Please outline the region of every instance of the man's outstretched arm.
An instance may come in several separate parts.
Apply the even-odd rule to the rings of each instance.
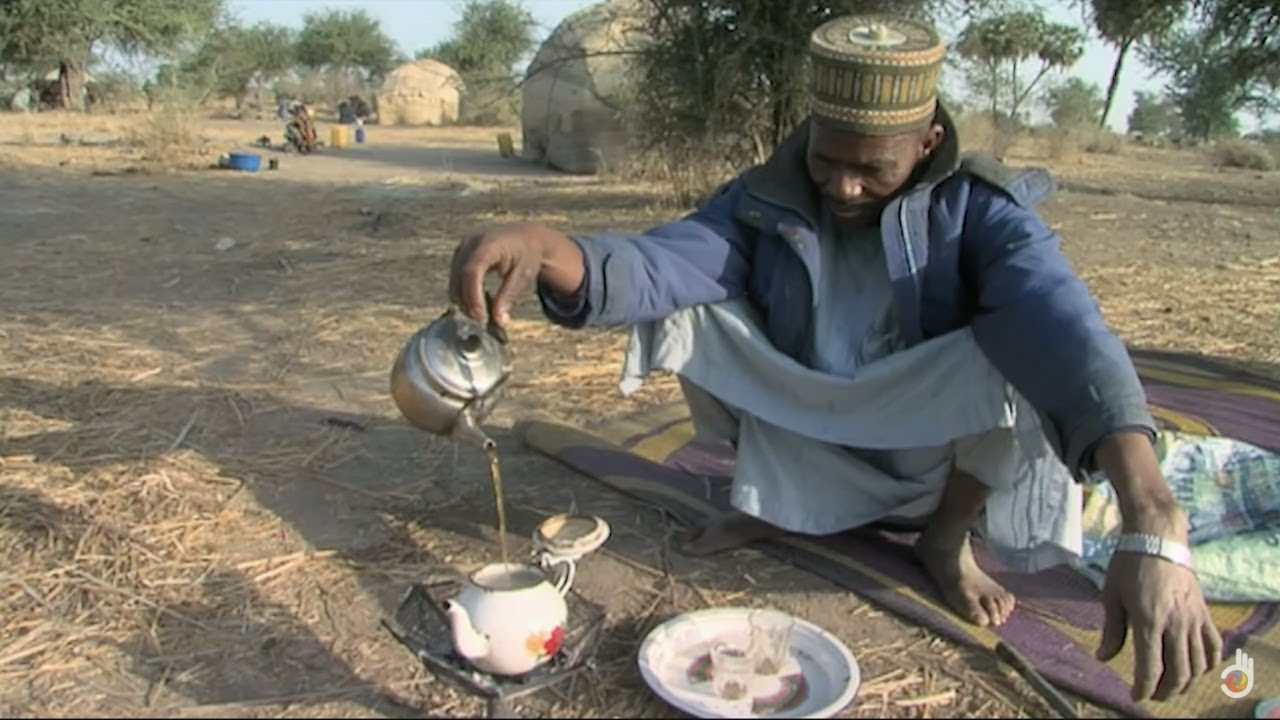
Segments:
[[[516,225],[497,228],[461,244],[455,254],[450,283],[450,297],[469,315],[480,321],[487,317],[482,281],[491,271],[504,279],[494,299],[495,320],[504,325],[511,307],[533,283],[549,320],[568,327],[627,325],[660,318],[680,308],[732,298],[744,293],[750,266],[751,244],[733,218],[733,210],[742,191],[741,180],[728,184],[698,210],[681,219],[638,234],[612,233],[573,236],[542,225]]]

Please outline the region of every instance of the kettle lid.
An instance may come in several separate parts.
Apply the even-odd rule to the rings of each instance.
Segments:
[[[424,329],[420,346],[423,360],[427,370],[439,383],[458,396],[470,398],[486,395],[505,380],[510,371],[506,345],[483,325],[452,309]]]
[[[603,545],[610,535],[610,527],[603,519],[592,515],[570,514],[559,514],[548,518],[539,525],[534,536],[535,544],[552,556],[574,558],[578,558],[596,550]]]

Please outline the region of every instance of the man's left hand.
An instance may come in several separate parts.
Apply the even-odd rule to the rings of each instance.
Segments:
[[[1211,618],[1197,579],[1191,570],[1162,558],[1127,552],[1116,552],[1110,561],[1103,591],[1105,625],[1097,657],[1106,663],[1122,649],[1130,628],[1133,632],[1135,664],[1132,698],[1137,702],[1153,697],[1163,701],[1185,692],[1220,660],[1223,641]]]

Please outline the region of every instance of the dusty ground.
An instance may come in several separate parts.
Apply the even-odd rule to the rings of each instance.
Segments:
[[[0,124],[0,503],[0,716],[468,716],[481,707],[423,671],[380,626],[409,584],[493,559],[493,508],[481,461],[405,427],[385,393],[386,373],[403,340],[444,308],[446,263],[458,239],[486,224],[529,218],[581,229],[639,228],[671,215],[651,189],[555,175],[497,155],[493,131],[371,129],[369,146],[310,158],[282,156],[278,172],[162,171],[161,154],[201,164],[263,134],[279,135],[275,124],[210,120],[200,125],[206,155],[146,141],[157,129],[138,120],[49,115]],[[546,716],[676,716],[644,690],[632,658],[645,629],[681,610],[729,602],[774,603],[831,629],[855,650],[867,684],[846,716],[1033,715],[1049,711],[1023,683],[988,659],[899,622],[823,581],[749,551],[707,563],[664,551],[675,532],[659,515],[505,439],[512,420],[535,410],[585,423],[673,397],[671,382],[655,382],[630,400],[615,393],[621,334],[552,330],[528,303],[518,312],[516,386],[493,420],[503,454],[515,541],[527,537],[539,517],[576,507],[604,516],[616,530],[608,550],[583,561],[578,587],[609,610],[610,629],[595,680],[537,697],[529,709]],[[1131,344],[1231,357],[1280,377],[1280,174],[1216,170],[1200,155],[1130,148],[1120,156],[1086,155],[1053,165],[1065,189],[1043,209],[1114,326]],[[1042,150],[1027,144],[1010,161],[1047,163]],[[81,145],[120,136],[142,138],[136,145]]]

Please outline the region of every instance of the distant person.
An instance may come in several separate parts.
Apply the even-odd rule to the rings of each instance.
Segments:
[[[1156,426],[1131,358],[1035,208],[1053,188],[1043,171],[1016,172],[989,157],[962,158],[956,127],[936,96],[946,49],[935,29],[919,22],[886,16],[836,18],[811,35],[810,117],[762,163],[736,177],[693,213],[644,232],[574,233],[532,223],[492,228],[458,245],[448,294],[471,318],[489,320],[482,281],[491,272],[504,278],[493,302],[493,321],[506,326],[511,306],[533,285],[547,319],[568,328],[640,326],[626,364],[676,367],[698,435],[734,444],[738,456],[730,496],[737,513],[710,522],[684,546],[692,554],[709,554],[788,533],[821,537],[882,522],[919,531],[914,552],[951,610],[983,627],[1002,625],[1014,610],[1015,597],[976,563],[969,539],[973,529],[1012,567],[1027,572],[1079,558],[1081,481],[1100,470],[1117,492],[1124,526],[1102,590],[1106,624],[1098,654],[1104,661],[1119,653],[1131,631],[1135,650],[1133,698],[1167,700],[1196,686],[1219,661],[1223,644],[1191,566],[1187,516],[1172,493],[1154,450]]]
[[[292,117],[285,127],[286,149],[305,154],[311,154],[318,149],[318,137],[310,111],[304,103],[299,103],[292,109]]]

